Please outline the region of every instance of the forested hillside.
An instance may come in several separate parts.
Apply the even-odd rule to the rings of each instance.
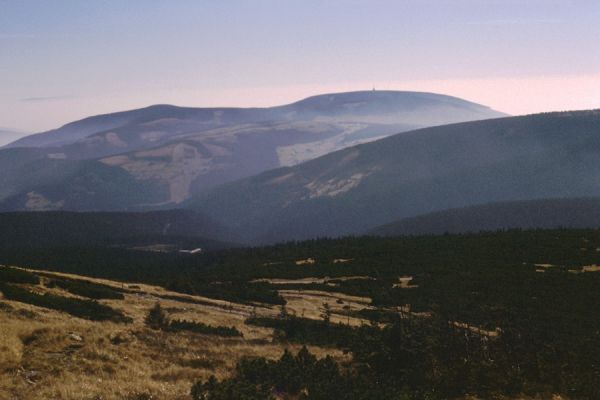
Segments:
[[[594,161],[600,154],[598,131],[600,124],[600,111],[580,111],[503,118],[434,127],[403,133],[373,142],[342,150],[290,168],[281,168],[225,185],[197,198],[190,206],[206,213],[243,234],[250,242],[265,243],[362,233],[381,225],[427,213],[494,202],[540,199],[593,197],[600,195],[600,169]]]
[[[370,230],[372,234],[388,236],[429,234],[462,233],[500,230],[507,229],[596,228],[600,227],[600,198],[579,198],[567,199],[547,199],[493,203],[441,211],[404,219]]]
[[[126,247],[172,245],[174,249],[192,246],[215,250],[233,246],[234,235],[214,221],[202,214],[184,210],[168,210],[162,211],[130,213],[124,212],[107,212],[85,213],[54,211],[44,212],[32,212],[0,213],[0,249],[11,248],[25,248],[29,249],[82,246],[115,246]]]
[[[330,347],[350,352],[353,362],[344,366],[331,359],[316,360],[307,352],[285,354],[279,361],[257,358],[243,359],[229,378],[201,380],[192,390],[195,399],[226,399],[235,398],[266,399],[277,392],[287,399],[303,393],[310,399],[324,399],[344,393],[348,398],[419,399],[445,399],[476,395],[482,398],[527,396],[549,398],[555,393],[574,399],[597,399],[600,358],[597,344],[600,325],[596,306],[600,301],[600,230],[517,230],[475,234],[386,238],[362,237],[287,243],[270,247],[235,249],[196,255],[152,254],[116,248],[87,248],[81,247],[1,251],[0,263],[160,285],[183,295],[165,295],[161,298],[201,304],[207,300],[185,299],[185,295],[198,295],[271,311],[251,312],[245,324],[273,329],[275,341]]]

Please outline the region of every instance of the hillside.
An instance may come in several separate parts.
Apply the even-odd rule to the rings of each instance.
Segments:
[[[600,228],[600,198],[586,198],[584,199],[548,199],[494,203],[447,210],[441,211],[404,219],[373,229],[368,233],[382,236],[462,233],[511,229],[596,228]]]
[[[203,248],[209,250],[219,249],[232,246],[231,241],[235,238],[232,234],[212,220],[200,214],[183,210],[171,210],[140,213],[110,212],[79,213],[71,212],[32,212],[0,213],[0,248],[17,248],[21,249],[84,246],[121,246],[132,247],[136,246],[177,248]]]
[[[217,188],[190,202],[190,207],[200,210],[245,236],[247,240],[262,242],[355,234],[404,218],[447,209],[494,202],[547,198],[600,196],[600,187],[597,183],[600,169],[594,161],[600,154],[598,131],[600,124],[600,111],[580,111],[506,118],[455,124],[412,131],[339,151],[293,167],[273,170]]]
[[[413,92],[370,91],[320,95],[287,105],[268,108],[187,108],[163,105],[87,118],[48,132],[28,136],[0,149],[0,166],[18,150],[32,160],[20,169],[9,167],[6,171],[0,197],[4,210],[34,210],[36,203],[28,201],[30,196],[45,199],[46,209],[87,210],[122,210],[180,204],[191,196],[223,183],[250,176],[276,167],[293,165],[340,149],[420,127],[470,120],[498,117],[504,115],[486,107],[452,97],[434,94]],[[106,174],[121,177],[113,184],[104,178]],[[114,204],[106,199],[112,192],[119,199]],[[46,175],[44,179],[39,179],[40,168]]]
[[[45,157],[39,149],[23,148],[16,148],[0,151],[0,167],[4,167],[0,176],[0,212],[17,210],[36,211],[62,210],[81,211],[123,211],[149,208],[148,200],[166,195],[168,191],[156,183],[138,180],[122,169],[93,160],[65,160]]]
[[[156,105],[140,109],[95,116],[76,121],[57,129],[27,136],[4,147],[56,147],[74,143],[91,135],[118,129],[122,130],[126,135],[150,142],[157,142],[167,136],[178,136],[212,128],[257,122],[276,121],[309,120],[328,118],[337,121],[358,122],[370,119],[377,123],[388,123],[420,126],[437,125],[466,120],[483,119],[503,115],[484,106],[453,97],[429,93],[390,91],[367,91],[363,92],[336,93],[313,96],[288,105],[265,108],[202,108],[180,107],[169,105]],[[157,130],[155,126],[143,126],[152,123],[162,123]],[[153,137],[143,137],[153,132]]]
[[[278,358],[287,350],[297,352],[302,346],[271,341],[274,330],[245,324],[244,320],[252,314],[252,307],[198,296],[183,295],[158,287],[136,283],[126,284],[108,280],[91,279],[84,276],[51,273],[44,271],[29,271],[28,275],[33,277],[33,282],[22,286],[33,292],[57,299],[67,299],[63,304],[91,304],[88,295],[101,288],[105,295],[117,294],[116,298],[102,298],[95,301],[115,313],[126,317],[127,321],[95,320],[85,316],[73,317],[71,308],[58,309],[51,303],[45,306],[31,304],[35,298],[17,300],[0,297],[0,323],[2,330],[0,337],[0,398],[24,398],[32,400],[55,399],[98,398],[110,400],[161,398],[165,400],[188,399],[192,385],[213,375],[222,378],[228,377],[241,357],[259,357]],[[216,330],[199,333],[184,330],[172,332],[151,329],[144,321],[148,312],[158,301],[168,313],[169,318],[196,322],[214,328],[239,330],[241,336],[226,336]],[[339,350],[310,345],[310,351],[320,357],[329,355],[342,362],[348,358]],[[276,310],[261,306],[257,311],[266,316],[276,316]],[[75,294],[73,289],[82,287],[89,292]],[[0,281],[0,294],[6,289],[5,281]],[[0,265],[0,276],[5,270]]]
[[[600,326],[597,309],[600,279],[600,230],[537,230],[475,234],[387,238],[367,237],[316,240],[265,247],[228,250],[197,255],[154,254],[111,247],[33,248],[28,251],[1,251],[0,264],[29,267],[25,270],[0,266],[0,325],[7,328],[0,337],[0,397],[36,399],[55,398],[80,398],[82,391],[93,398],[116,399],[271,399],[294,400],[303,394],[307,400],[331,399],[342,392],[351,398],[397,400],[497,398],[502,399],[598,399],[599,349],[596,345]]]

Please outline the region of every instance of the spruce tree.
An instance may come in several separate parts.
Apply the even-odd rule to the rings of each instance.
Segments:
[[[157,302],[154,307],[150,309],[145,319],[145,323],[153,329],[162,329],[168,325],[168,320],[166,315],[159,303]]]

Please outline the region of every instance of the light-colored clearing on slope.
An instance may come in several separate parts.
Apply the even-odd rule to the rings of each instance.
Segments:
[[[419,286],[417,285],[413,285],[409,283],[413,280],[413,276],[404,276],[398,278],[399,282],[393,285],[394,288],[400,288],[405,289],[416,288]]]
[[[64,206],[64,200],[61,200],[54,202],[47,198],[43,195],[34,191],[32,191],[27,193],[27,198],[25,204],[25,209],[32,211],[50,211],[59,209]]]
[[[336,123],[337,129],[342,129],[341,133],[331,137],[307,143],[301,143],[284,146],[279,146],[276,150],[280,166],[292,166],[308,160],[316,158],[338,150],[377,140],[385,137],[385,135],[362,138],[349,140],[349,136],[361,129],[369,125],[358,123],[346,122],[344,123]]]
[[[312,258],[306,258],[308,259],[299,260],[295,261],[295,264],[298,265],[311,265],[316,263],[316,260]]]
[[[600,266],[595,264],[592,265],[584,266],[579,269],[572,269],[568,270],[569,273],[578,274],[583,273],[587,273],[600,272]]]
[[[302,199],[312,199],[320,197],[334,197],[347,192],[358,186],[365,177],[369,175],[368,173],[356,173],[345,179],[331,179],[324,181],[317,180],[309,183],[304,187],[309,190],[309,194]]]

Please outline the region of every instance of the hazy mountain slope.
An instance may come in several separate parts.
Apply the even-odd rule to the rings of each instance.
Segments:
[[[183,117],[189,114],[194,109],[178,107],[167,105],[156,105],[145,108],[95,116],[69,123],[57,129],[52,130],[27,136],[10,144],[5,147],[36,147],[59,146],[77,141],[95,133],[137,123],[142,123],[160,118],[174,118]]]
[[[393,91],[367,91],[320,95],[311,97],[288,105],[266,108],[199,108],[179,107],[168,105],[156,105],[140,109],[94,116],[70,123],[54,130],[28,136],[13,143],[6,147],[55,147],[75,142],[94,134],[125,127],[125,133],[131,134],[132,130],[152,136],[148,141],[156,141],[161,135],[172,136],[222,126],[265,121],[284,120],[310,120],[324,118],[339,120],[402,124],[423,126],[444,124],[468,120],[491,118],[502,114],[481,105],[453,97],[429,93]],[[154,129],[153,125],[144,125],[150,123],[162,125],[161,129]]]
[[[181,244],[193,243],[197,246],[214,249],[232,246],[220,241],[232,240],[232,235],[221,226],[209,218],[198,213],[184,210],[161,211],[138,213],[111,212],[89,213],[59,212],[34,212],[0,213],[0,247],[33,247],[126,245]]]
[[[289,105],[259,109],[219,108],[209,109],[154,106],[143,109],[92,117],[69,124],[54,131],[28,137],[0,150],[0,161],[18,150],[38,158],[37,163],[53,163],[53,181],[42,190],[28,171],[7,171],[5,179],[15,181],[0,193],[0,205],[11,210],[28,209],[22,201],[33,191],[45,197],[53,197],[54,208],[60,208],[60,202],[69,203],[70,187],[74,179],[87,187],[86,205],[81,208],[73,202],[70,209],[81,210],[123,209],[179,203],[211,187],[285,165],[294,165],[339,149],[374,140],[420,126],[494,117],[502,114],[485,107],[452,97],[426,93],[407,92],[369,91],[316,96]],[[61,165],[70,168],[82,160],[89,160],[121,173],[123,182],[131,182],[130,187],[143,187],[143,202],[129,195],[120,208],[115,201],[106,206],[105,200],[93,201],[94,188],[87,177],[61,171]],[[127,192],[129,188],[115,185],[113,190]],[[22,200],[7,201],[9,195]],[[17,146],[32,146],[25,150]]]
[[[294,167],[274,170],[218,188],[192,202],[191,207],[197,208],[244,233],[250,240],[271,241],[357,233],[403,218],[445,209],[492,202],[546,198],[600,196],[600,165],[596,161],[600,155],[600,111],[543,114],[464,123],[417,130],[336,152]]]
[[[56,210],[60,209],[77,211],[126,210],[142,207],[148,199],[163,195],[163,189],[149,182],[138,181],[120,168],[108,166],[96,161],[87,160],[81,161],[45,159],[36,159],[2,174],[3,185],[0,189],[1,196],[0,211],[26,210],[33,211]]]
[[[157,182],[168,188],[168,197],[162,201],[180,203],[193,194],[223,183],[255,174],[286,164],[295,164],[307,157],[312,158],[335,150],[339,147],[359,143],[372,137],[380,137],[391,132],[406,130],[406,126],[394,125],[360,125],[353,123],[340,123],[296,121],[253,124],[212,130],[199,137],[190,136],[183,139],[176,139],[158,147],[105,157],[100,160],[103,164],[121,167],[139,180]]]
[[[322,118],[324,114],[334,117],[338,120],[357,121],[366,121],[382,123],[399,123],[426,126],[439,125],[469,120],[484,119],[507,115],[478,104],[454,97],[432,93],[393,91],[360,91],[335,94],[325,94],[311,97],[278,109],[294,113],[305,118]],[[380,116],[372,120],[373,116]],[[380,118],[384,116],[388,117],[386,119]]]
[[[367,233],[386,236],[455,233],[461,233],[510,229],[595,228],[600,227],[600,198],[580,198],[576,199],[547,199],[494,203],[479,205],[436,212],[405,219],[378,227]]]

